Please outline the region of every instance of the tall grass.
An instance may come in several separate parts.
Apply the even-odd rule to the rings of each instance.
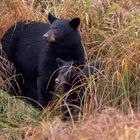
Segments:
[[[85,49],[86,53],[86,61],[93,61],[96,59],[100,60],[104,63],[105,67],[104,78],[100,79],[96,82],[92,82],[94,81],[89,79],[87,81],[88,85],[85,94],[89,95],[90,99],[85,104],[83,111],[85,114],[81,117],[85,119],[90,114],[91,114],[97,111],[100,111],[108,106],[117,108],[125,113],[127,113],[133,110],[138,111],[140,107],[140,63],[140,8],[140,4],[139,0],[121,0],[119,1],[111,0],[47,0],[49,1],[42,0],[7,0],[3,1],[0,1],[0,38],[10,26],[20,20],[34,20],[38,21],[47,22],[47,16],[48,12],[52,13],[56,16],[60,18],[65,18],[70,19],[77,16],[81,18],[81,23],[79,29]],[[44,115],[44,120],[49,120],[54,114],[61,115],[60,111],[61,103],[61,98],[59,94],[54,94],[58,97],[56,100],[56,104],[52,103],[52,106],[48,107],[45,112],[47,116]],[[128,130],[126,125],[126,130],[120,138],[119,140],[128,139],[128,135],[132,132],[130,127]],[[43,134],[47,135],[49,126],[53,128],[50,128],[50,131],[53,132],[54,126],[50,124],[46,124],[47,126],[46,128],[42,127]],[[13,127],[19,127],[19,124],[7,121],[3,120],[9,125],[16,125]],[[5,104],[2,99],[1,108],[6,107],[7,102]],[[6,113],[12,113],[9,109]],[[22,115],[23,115],[28,113],[23,112]],[[87,134],[85,134],[85,139],[87,138]],[[100,139],[98,136],[94,139]],[[1,126],[5,129],[7,127]],[[71,140],[74,136],[71,136]],[[57,139],[63,139],[62,137]],[[79,137],[80,134],[77,132]],[[14,110],[13,112],[18,112]],[[15,122],[17,118],[15,117]],[[54,140],[56,137],[54,135]]]

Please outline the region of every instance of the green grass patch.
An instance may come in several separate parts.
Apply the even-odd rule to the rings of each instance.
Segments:
[[[6,92],[0,91],[0,129],[5,133],[8,138],[18,139],[22,139],[23,135],[24,137],[24,131],[23,133],[22,128],[28,125],[28,127],[34,127],[39,124],[40,121],[42,117],[42,113],[39,111],[35,109],[30,105],[14,96],[9,96]]]

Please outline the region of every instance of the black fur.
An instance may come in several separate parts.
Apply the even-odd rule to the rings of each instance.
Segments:
[[[81,70],[78,66],[77,68],[77,62],[75,65],[75,62],[71,61],[65,61],[59,58],[57,58],[57,63],[59,67],[58,77],[55,80],[56,83],[59,84],[63,85],[63,92],[67,94],[66,98],[65,98],[67,103],[70,104],[72,104],[78,106],[82,105],[83,102],[85,89],[87,85],[86,79],[90,77],[92,75],[94,76],[94,80],[97,81],[98,76],[97,78],[99,71],[102,75],[103,74],[104,68],[104,66],[101,61],[96,61],[91,64],[87,65],[84,65],[82,69]],[[64,114],[64,117],[68,117],[69,115],[68,111],[67,111],[66,107],[63,107],[62,110]],[[71,111],[73,111],[73,107],[69,107]],[[70,88],[74,87],[73,88],[73,89]]]
[[[56,60],[57,56],[58,57],[67,61],[73,60],[79,62],[79,64],[84,64],[84,50],[81,41],[80,35],[77,29],[80,20],[74,21],[73,25],[70,24],[70,20],[59,19],[55,17],[49,13],[48,18],[51,24],[47,24],[39,22],[19,22],[8,30],[3,37],[1,41],[2,43],[3,49],[7,55],[8,59],[13,63],[16,69],[16,73],[19,74],[21,73],[23,75],[24,83],[19,82],[22,91],[22,95],[29,97],[38,101],[41,105],[45,106],[51,101],[52,97],[51,93],[54,92],[55,82],[55,78],[57,77],[57,73],[54,74],[50,81],[50,78],[53,73],[58,67]]]

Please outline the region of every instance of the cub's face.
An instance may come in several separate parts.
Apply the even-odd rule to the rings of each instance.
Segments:
[[[77,32],[77,29],[80,23],[80,19],[79,18],[75,18],[69,21],[70,20],[59,19],[49,13],[48,15],[48,19],[50,23],[50,28],[43,36],[44,39],[48,42],[53,43],[58,42],[56,43],[66,40],[68,41],[72,39],[70,38],[73,38],[74,32]]]
[[[56,60],[59,67],[58,76],[55,80],[56,83],[58,84],[62,84],[68,82],[68,78],[70,77],[71,70],[73,63],[74,62],[70,61],[67,62],[59,58],[56,59],[58,60]]]

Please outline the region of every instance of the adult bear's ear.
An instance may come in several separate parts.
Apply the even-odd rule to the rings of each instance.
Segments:
[[[79,19],[78,17],[73,19],[68,23],[75,29],[79,26],[80,22],[80,18]]]
[[[50,23],[53,23],[57,18],[50,13],[48,13],[48,19]]]
[[[64,66],[62,65],[66,62],[65,61],[59,58],[56,59],[57,64],[59,67]]]

